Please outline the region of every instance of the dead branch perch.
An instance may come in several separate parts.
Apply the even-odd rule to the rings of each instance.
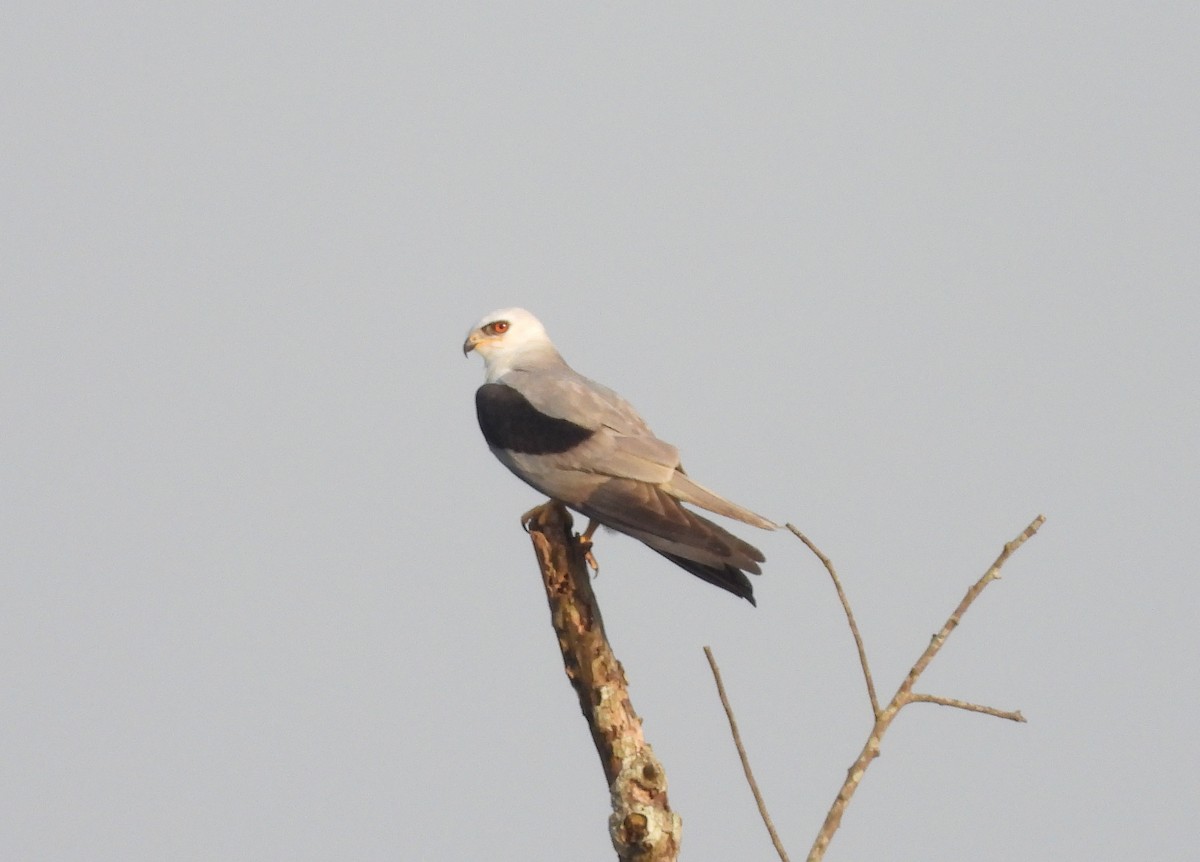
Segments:
[[[571,532],[572,518],[561,505],[550,502],[527,514],[526,523],[542,573],[551,615],[567,674],[589,726],[609,786],[613,810],[609,820],[610,836],[621,862],[673,862],[678,858],[682,819],[668,806],[666,774],[643,735],[641,721],[632,708],[622,667],[611,651],[586,568],[583,548]]]

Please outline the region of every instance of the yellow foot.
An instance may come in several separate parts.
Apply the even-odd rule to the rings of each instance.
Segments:
[[[564,506],[556,501],[551,499],[542,504],[531,509],[521,515],[520,522],[525,531],[529,532],[533,523],[540,520],[559,518],[566,529],[570,530],[573,522],[570,514]]]
[[[589,523],[584,533],[579,536],[578,540],[584,552],[584,558],[586,563],[597,577],[599,573],[599,565],[592,551],[593,541],[593,535],[601,524],[593,519],[589,519]]]
[[[520,516],[520,524],[527,533],[530,529],[530,524],[539,513],[542,507],[541,504],[527,511]]]
[[[521,515],[520,522],[525,531],[529,532],[531,523],[538,518],[546,507],[555,505],[553,501],[548,501],[532,508]]]
[[[592,551],[593,541],[586,531],[584,534],[578,536],[577,540],[584,554],[584,560],[587,565],[592,571],[594,576],[598,576],[599,572],[599,565]]]

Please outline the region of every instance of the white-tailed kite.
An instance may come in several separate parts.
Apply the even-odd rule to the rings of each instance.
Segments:
[[[476,392],[477,419],[489,448],[516,476],[544,494],[591,519],[584,540],[588,542],[599,524],[632,536],[692,574],[755,604],[748,573],[760,574],[761,551],[681,505],[689,503],[763,529],[777,529],[777,525],[693,482],[683,471],[677,448],[656,438],[635,410],[620,395],[574,372],[561,357],[538,320],[525,309],[509,308],[485,316],[469,333],[463,345],[464,355],[474,351],[484,357],[487,381]]]

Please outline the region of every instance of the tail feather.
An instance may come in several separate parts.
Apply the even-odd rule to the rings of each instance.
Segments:
[[[737,505],[693,481],[681,471],[677,471],[664,487],[670,495],[683,502],[687,502],[723,516],[735,519],[759,528],[772,530],[777,529],[779,525],[743,507]]]
[[[686,508],[663,487],[621,479],[611,479],[595,489],[585,502],[573,504],[578,511],[613,529],[633,536],[659,550],[707,562],[711,560],[758,573],[757,563],[765,560],[759,550],[713,522]]]
[[[775,525],[747,510],[741,509],[687,480],[680,484],[687,497],[680,494],[675,486],[658,485],[627,479],[610,478],[591,489],[584,499],[570,502],[571,507],[598,523],[639,540],[692,575],[755,604],[752,587],[747,573],[759,574],[764,557],[758,549],[716,524],[683,506],[686,501],[767,529],[773,529]]]
[[[744,572],[730,565],[718,566],[706,565],[658,549],[654,549],[664,557],[693,575],[750,602],[752,606],[757,606],[753,593],[753,585]]]

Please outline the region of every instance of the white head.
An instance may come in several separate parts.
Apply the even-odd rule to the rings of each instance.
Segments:
[[[527,359],[538,355],[559,357],[541,322],[529,312],[520,308],[506,308],[491,313],[483,317],[469,332],[463,346],[464,355],[474,351],[484,358],[488,381],[493,382],[516,366],[519,359]]]

